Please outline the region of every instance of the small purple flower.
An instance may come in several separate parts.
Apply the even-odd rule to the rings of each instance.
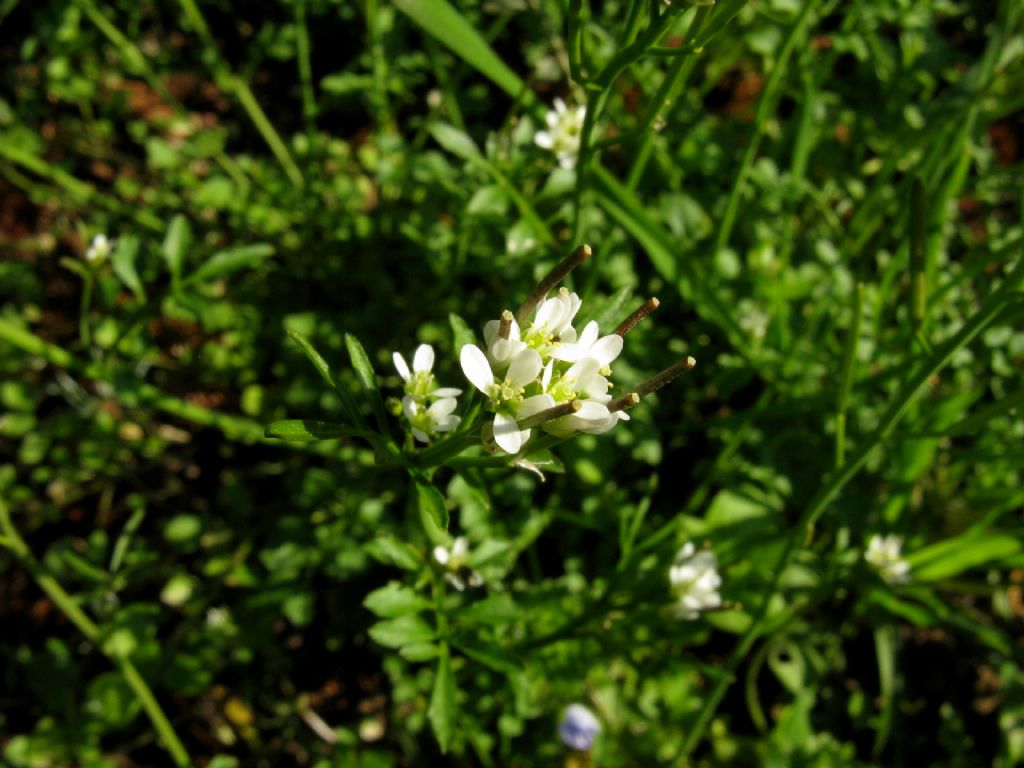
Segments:
[[[559,726],[559,734],[564,743],[573,750],[585,751],[591,748],[601,728],[600,724],[596,717],[587,707],[577,703],[569,706]]]

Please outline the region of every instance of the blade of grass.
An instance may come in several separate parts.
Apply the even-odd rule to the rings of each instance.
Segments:
[[[836,410],[835,466],[840,467],[845,461],[846,420],[850,394],[853,382],[857,348],[859,344],[863,314],[864,292],[864,283],[857,283],[854,293],[852,321],[848,332],[842,361]]]

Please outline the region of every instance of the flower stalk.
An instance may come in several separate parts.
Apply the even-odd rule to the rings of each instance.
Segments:
[[[526,325],[532,312],[537,308],[551,290],[574,270],[592,256],[592,248],[586,244],[582,244],[567,257],[550,271],[536,286],[519,308],[515,316],[516,321],[522,326]]]

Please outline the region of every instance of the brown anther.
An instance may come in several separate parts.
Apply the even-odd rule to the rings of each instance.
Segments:
[[[582,402],[578,400],[573,400],[539,412],[517,422],[517,426],[521,429],[528,429],[558,418],[574,414],[582,408]]]
[[[638,323],[649,315],[660,306],[660,301],[655,297],[650,297],[643,304],[622,322],[613,332],[615,335],[624,336],[632,330]]]
[[[589,245],[583,244],[550,271],[537,285],[522,304],[515,315],[516,319],[521,326],[525,326],[531,314],[544,299],[549,291],[577,267],[592,256],[592,250]]]
[[[634,391],[618,398],[614,399],[607,404],[608,412],[615,412],[623,410],[627,410],[637,405],[640,401],[640,395]]]
[[[498,330],[498,337],[504,340],[508,340],[509,338],[511,327],[514,317],[510,311],[506,309],[502,312]]]
[[[672,366],[664,370],[646,382],[637,387],[636,391],[642,397],[654,392],[695,367],[697,361],[692,357],[689,356]]]

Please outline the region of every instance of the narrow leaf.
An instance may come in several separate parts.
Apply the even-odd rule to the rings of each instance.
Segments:
[[[182,268],[186,255],[192,241],[192,233],[190,224],[183,214],[177,214],[170,222],[163,244],[163,254],[171,275],[173,284],[177,285],[180,280]]]
[[[420,510],[429,518],[440,531],[447,531],[449,523],[449,515],[444,496],[440,492],[434,485],[428,482],[417,480],[415,483]]]
[[[907,557],[911,565],[911,578],[916,581],[930,581],[951,578],[969,569],[984,565],[993,564],[1019,553],[1023,547],[1019,537],[1007,534],[993,534],[984,536],[961,536],[934,544]]]
[[[391,618],[419,612],[428,608],[432,605],[431,601],[411,589],[396,582],[392,582],[370,593],[364,600],[364,605],[377,616],[384,618]]]
[[[111,256],[111,264],[116,275],[127,288],[132,291],[137,299],[141,302],[146,298],[142,283],[136,270],[135,263],[139,248],[139,239],[131,235],[126,235],[118,238],[117,244]]]
[[[441,750],[443,754],[447,752],[453,740],[457,715],[456,687],[448,650],[444,647],[439,660],[429,707],[427,714]]]
[[[418,571],[421,566],[421,561],[408,545],[391,536],[383,535],[369,541],[363,548],[365,552],[379,562],[409,571]]]
[[[440,647],[433,643],[417,643],[402,647],[399,651],[399,655],[407,660],[415,662],[421,662],[431,660],[439,657],[441,653]]]
[[[375,373],[369,358],[361,344],[356,337],[350,334],[345,334],[345,342],[352,365],[362,385],[368,393],[379,431],[383,435],[388,434],[388,420],[382,397],[380,393]]]
[[[434,629],[423,619],[414,615],[406,615],[400,617],[379,622],[369,629],[369,634],[374,641],[383,646],[391,648],[398,648],[408,645],[428,642],[434,639],[435,635]]]
[[[523,82],[494,52],[477,30],[446,0],[394,0],[394,5],[422,28],[474,68],[490,79],[507,93],[514,97],[520,96],[525,87]]]
[[[317,370],[326,384],[335,389],[336,385],[329,366],[325,360],[306,338],[294,331],[289,331],[288,335],[298,343],[307,357]]]
[[[265,436],[269,438],[300,442],[308,442],[356,436],[366,436],[362,431],[346,427],[342,425],[328,422],[305,420],[282,420],[271,423],[266,429]]]
[[[254,244],[231,249],[219,252],[213,256],[201,266],[182,281],[182,286],[194,283],[202,283],[239,270],[256,266],[274,253],[274,248],[267,244]]]
[[[469,161],[475,161],[481,159],[480,150],[470,137],[464,132],[448,124],[437,122],[430,125],[428,130],[437,142],[445,149],[460,158]]]

